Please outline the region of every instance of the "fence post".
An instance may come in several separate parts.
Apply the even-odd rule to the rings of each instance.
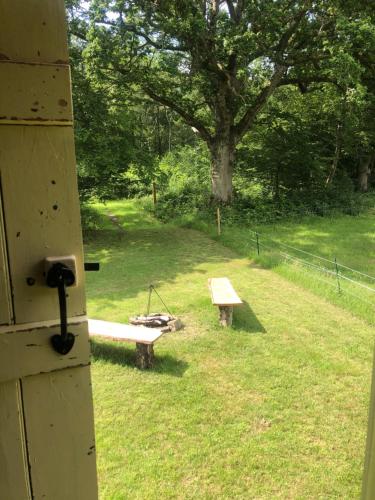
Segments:
[[[221,218],[220,209],[221,208],[217,207],[217,228],[218,234],[220,237],[221,233]]]
[[[156,184],[154,180],[152,183],[152,188],[153,202],[154,208],[156,205],[157,201],[157,197]]]
[[[334,259],[335,264],[336,276],[337,281],[338,293],[341,294],[341,287],[340,282],[339,271],[336,256]]]
[[[259,257],[260,254],[259,238],[259,235],[257,231],[256,233],[256,237],[257,253]]]

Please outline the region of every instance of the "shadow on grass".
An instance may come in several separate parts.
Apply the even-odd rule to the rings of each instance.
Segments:
[[[127,348],[120,344],[113,344],[101,342],[98,342],[91,340],[91,351],[93,360],[103,360],[114,364],[135,368],[135,349]],[[173,375],[181,378],[188,367],[188,363],[184,361],[176,359],[169,355],[158,355],[157,350],[154,345],[155,357],[155,364],[151,371],[156,373]]]
[[[198,267],[214,263],[228,264],[236,256],[227,254],[212,240],[200,233],[190,230],[181,230],[167,226],[161,231],[159,227],[126,231],[123,235],[123,239],[119,240],[118,231],[110,230],[92,231],[90,238],[86,240],[86,259],[101,262],[100,273],[93,273],[87,276],[87,288],[92,297],[107,298],[109,302],[116,300],[123,300],[136,297],[139,292],[147,292],[148,284],[153,283],[174,284],[177,277],[194,272],[204,275],[206,270]]]
[[[84,229],[82,232],[83,240],[85,244],[96,242],[103,243],[104,241],[109,245],[116,244],[123,241],[125,238],[125,230],[120,230],[117,226],[113,225],[113,229],[109,228],[103,229]]]
[[[239,306],[234,308],[233,321],[232,328],[235,330],[242,330],[251,333],[266,333],[266,330],[260,322],[247,301],[243,301],[243,304]]]

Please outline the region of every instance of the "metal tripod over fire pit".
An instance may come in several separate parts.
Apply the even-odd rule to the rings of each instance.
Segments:
[[[171,331],[175,331],[181,329],[182,325],[181,321],[174,316],[169,309],[158,292],[153,284],[149,284],[149,290],[147,306],[147,311],[145,315],[137,316],[133,318],[130,318],[130,323],[134,325],[141,325],[152,328],[159,328],[163,332]],[[168,313],[169,314],[157,313],[150,313],[151,304],[152,292],[154,292],[160,300],[163,305]]]
[[[148,316],[150,313],[151,302],[152,292],[154,291],[171,317],[173,317],[172,313],[170,311],[160,295],[153,284],[150,284],[149,287],[148,301],[147,308],[146,316]]]

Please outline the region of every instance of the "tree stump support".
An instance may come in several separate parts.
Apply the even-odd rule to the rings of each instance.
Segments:
[[[136,343],[136,366],[140,369],[148,369],[153,367],[154,363],[154,355],[153,344]]]
[[[219,306],[219,320],[221,325],[225,327],[230,326],[232,325],[233,313],[233,306]]]

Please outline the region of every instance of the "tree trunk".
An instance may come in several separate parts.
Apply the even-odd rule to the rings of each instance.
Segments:
[[[326,180],[326,185],[330,184],[335,176],[340,158],[341,149],[342,141],[342,123],[338,122],[336,127],[335,142],[335,151],[331,166],[331,168],[328,176]]]
[[[233,306],[219,306],[219,320],[221,325],[225,327],[230,326],[232,325],[233,317]]]
[[[373,164],[375,159],[375,155],[371,154],[361,161],[360,162],[358,169],[358,190],[363,193],[368,191],[368,179],[371,172],[371,168]]]
[[[273,198],[274,202],[279,202],[280,200],[280,165],[281,164],[277,163],[275,171],[273,186]]]
[[[335,142],[335,149],[334,156],[332,160],[331,168],[328,176],[326,180],[326,185],[331,184],[337,170],[341,156],[341,152],[343,143],[343,138],[344,128],[346,120],[347,108],[347,103],[345,98],[341,105],[340,114],[336,125]]]
[[[138,368],[143,369],[148,369],[153,367],[154,363],[154,357],[153,344],[148,344],[136,343],[136,364]]]
[[[212,192],[215,201],[222,203],[231,203],[233,196],[233,190],[232,181],[235,152],[235,142],[230,138],[226,138],[224,139],[216,140],[210,145],[211,159],[211,170]]]

